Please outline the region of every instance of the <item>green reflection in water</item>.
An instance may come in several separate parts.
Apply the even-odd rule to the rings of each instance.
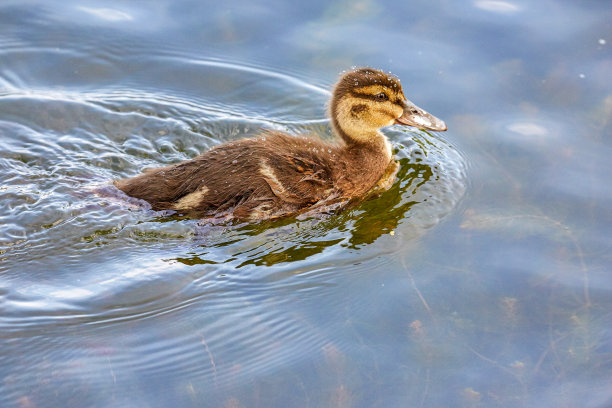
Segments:
[[[299,261],[321,253],[328,248],[339,245],[352,249],[372,243],[384,234],[392,234],[411,208],[420,201],[415,199],[415,194],[419,187],[435,178],[435,168],[419,159],[400,158],[399,162],[400,166],[396,179],[391,188],[363,202],[350,205],[338,214],[332,214],[324,217],[302,221],[290,218],[244,225],[236,227],[236,232],[242,235],[243,239],[253,241],[248,243],[239,250],[223,262],[231,262],[237,259],[245,259],[237,268],[249,265],[265,265],[269,266],[285,262]],[[211,241],[199,246],[206,252],[199,254],[191,252],[189,257],[181,257],[173,260],[189,265],[220,263],[208,258],[211,254]],[[217,248],[228,246],[228,241],[212,243]],[[236,243],[240,240],[230,233],[230,243]]]
[[[406,214],[418,201],[411,199],[418,188],[432,178],[433,170],[428,164],[420,163],[410,163],[408,159],[401,159],[397,180],[390,189],[377,198],[364,202],[357,210],[361,213],[359,217],[355,217],[355,223],[349,241],[349,247],[356,248],[361,245],[372,243],[382,235],[386,233],[392,233]]]

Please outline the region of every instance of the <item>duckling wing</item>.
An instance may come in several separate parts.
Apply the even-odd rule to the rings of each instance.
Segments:
[[[289,136],[279,133],[267,133],[259,138],[242,140],[218,146],[191,160],[167,167],[150,170],[136,177],[115,182],[116,186],[127,194],[149,202],[155,210],[170,209],[200,214],[235,213],[242,214],[241,218],[258,209],[266,208],[266,214],[278,216],[294,212],[328,198],[334,189],[332,159],[329,155],[331,151],[323,143],[311,138]]]
[[[168,205],[163,205],[163,203],[170,203],[181,197],[189,190],[195,190],[196,186],[192,188],[188,183],[193,183],[193,175],[200,163],[193,161],[188,161],[174,165],[160,168],[148,169],[138,176],[126,179],[114,181],[114,185],[128,195],[134,197],[144,200],[150,203],[153,209],[157,210],[169,208]]]
[[[303,207],[313,204],[321,200],[328,198],[334,189],[333,174],[333,162],[330,156],[332,150],[318,140],[304,137],[294,137],[280,134],[273,138],[275,147],[262,156],[259,171],[275,196],[284,201],[298,204]]]

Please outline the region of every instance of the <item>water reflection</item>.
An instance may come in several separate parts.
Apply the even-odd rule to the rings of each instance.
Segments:
[[[474,2],[475,7],[488,11],[500,13],[512,13],[520,11],[520,7],[510,2],[503,1],[489,0],[480,0]]]
[[[239,228],[240,232],[248,236],[257,236],[266,235],[269,230],[287,230],[280,241],[284,243],[279,247],[270,245],[267,249],[261,246],[239,253],[240,257],[249,258],[237,266],[238,268],[248,265],[274,265],[280,263],[298,261],[323,252],[326,248],[338,245],[354,249],[358,249],[361,245],[373,243],[383,234],[394,234],[400,222],[405,218],[407,213],[417,202],[409,199],[420,185],[429,181],[433,173],[431,168],[427,164],[409,163],[409,159],[401,159],[400,163],[401,167],[397,175],[398,179],[390,189],[379,196],[372,198],[353,209],[344,209],[345,213],[328,215],[324,218],[298,222],[292,219],[270,222],[264,222]],[[210,241],[201,246],[205,251],[200,257],[193,252],[189,258],[177,258],[176,260],[189,265],[212,263],[217,263],[204,258],[210,250]],[[342,237],[329,240],[330,232],[341,233]],[[237,241],[233,241],[218,244],[224,246]]]
[[[83,7],[78,7],[78,9],[93,16],[97,17],[101,19],[114,22],[123,21],[130,21],[134,18],[129,14],[123,11],[107,8],[93,8],[87,7],[81,6]]]
[[[355,250],[378,240],[383,235],[395,236],[396,232],[404,230],[403,240],[414,239],[439,221],[461,197],[465,187],[462,183],[465,171],[461,157],[445,142],[432,134],[396,132],[413,138],[405,140],[398,152],[400,169],[392,186],[386,191],[371,198],[360,204],[329,215],[299,221],[292,218],[263,222],[236,227],[231,234],[224,230],[228,227],[203,226],[198,228],[197,236],[206,236],[203,243],[192,249],[187,257],[182,256],[174,259],[187,265],[210,264],[243,260],[235,264],[238,268],[250,265],[272,265],[303,260],[336,246]],[[230,253],[226,261],[220,261],[214,248],[231,246],[240,242],[237,251]],[[211,237],[214,229],[223,229],[223,239],[217,242]],[[427,224],[417,225],[423,218],[426,213]],[[170,217],[169,220],[184,219],[180,217]]]

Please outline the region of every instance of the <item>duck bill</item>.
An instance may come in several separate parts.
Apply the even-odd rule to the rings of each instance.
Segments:
[[[406,101],[403,114],[402,116],[396,119],[395,124],[408,125],[424,130],[439,131],[446,131],[447,127],[444,121],[432,115],[420,108],[410,102]]]

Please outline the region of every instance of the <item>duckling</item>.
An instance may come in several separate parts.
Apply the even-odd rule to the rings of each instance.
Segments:
[[[393,168],[397,167],[389,141],[379,130],[383,127],[398,124],[436,131],[447,130],[444,122],[407,101],[398,78],[372,68],[357,68],[343,74],[334,88],[329,107],[332,129],[336,137],[334,142],[326,142],[317,138],[302,136],[293,136],[275,131],[266,131],[257,137],[230,142],[214,147],[196,158],[166,167],[147,170],[142,174],[132,178],[115,181],[114,185],[129,196],[148,201],[154,210],[172,210],[192,217],[247,221],[249,222],[305,213],[314,214],[339,205],[363,197],[391,173],[391,184],[394,176]]]

